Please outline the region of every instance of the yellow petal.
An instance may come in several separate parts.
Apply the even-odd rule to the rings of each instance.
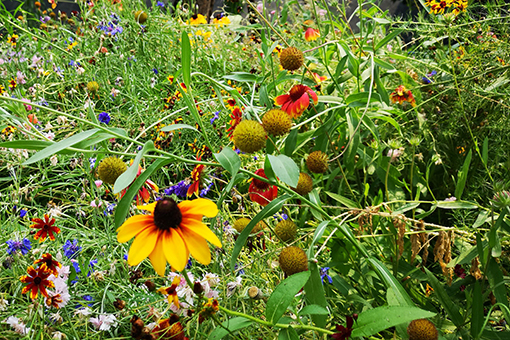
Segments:
[[[208,241],[214,245],[221,248],[222,246],[221,242],[215,234],[203,223],[195,219],[191,219],[183,218],[180,227],[181,229],[186,228],[205,238]]]
[[[137,235],[135,239],[130,248],[128,256],[128,263],[130,266],[134,266],[138,264],[150,254],[154,250],[158,237],[159,229],[155,228],[147,228]]]
[[[154,249],[149,256],[151,263],[158,275],[163,276],[165,275],[166,263],[166,259],[164,254],[163,245],[163,241],[162,236],[161,234],[158,238],[155,246]]]
[[[204,215],[207,217],[213,217],[217,215],[218,209],[215,203],[207,199],[200,198],[190,201],[184,201],[178,204],[180,210],[184,218],[188,214],[197,214]]]
[[[147,205],[143,205],[137,206],[137,209],[142,210],[148,211],[152,213],[154,212],[155,207],[157,203],[158,202],[154,202],[152,203]]]
[[[118,242],[123,243],[128,241],[142,231],[148,227],[153,226],[153,218],[150,214],[149,216],[145,215],[138,215],[131,217],[122,225],[117,229],[118,234],[117,237]]]
[[[195,233],[187,228],[180,228],[180,231],[183,237],[185,243],[192,256],[199,262],[205,265],[209,265],[211,258],[209,247],[205,239],[201,236]]]
[[[182,271],[185,267],[187,263],[189,256],[189,252],[181,236],[177,231],[177,229],[171,229],[163,233],[163,244],[164,254],[167,260],[176,271]]]

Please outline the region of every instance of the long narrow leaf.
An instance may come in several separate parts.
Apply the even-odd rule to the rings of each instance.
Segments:
[[[460,327],[463,323],[463,318],[460,313],[458,305],[453,302],[441,283],[439,281],[426,267],[425,270],[430,284],[434,290],[434,292],[438,299],[441,304],[451,319],[455,326]]]
[[[183,72],[183,79],[185,84],[187,88],[190,88],[191,72],[191,47],[189,39],[188,34],[184,29],[181,38],[181,60]]]
[[[120,192],[131,184],[131,183],[135,178],[139,168],[139,164],[143,156],[146,152],[151,151],[155,149],[154,145],[152,141],[147,141],[141,150],[139,151],[132,164],[124,173],[119,176],[115,182],[114,186],[113,193],[116,194]]]

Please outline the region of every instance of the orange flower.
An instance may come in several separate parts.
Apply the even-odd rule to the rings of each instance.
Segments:
[[[117,229],[117,242],[124,243],[135,237],[128,254],[128,264],[132,266],[137,265],[148,256],[154,268],[159,275],[164,276],[167,261],[176,270],[181,271],[185,268],[190,254],[199,262],[205,265],[209,264],[211,260],[210,250],[206,240],[218,247],[222,247],[220,240],[202,221],[202,216],[213,217],[217,215],[218,211],[216,204],[209,200],[201,198],[190,201],[184,201],[177,204],[172,198],[167,197],[146,206],[138,206],[138,209],[149,211],[151,215],[138,215],[130,217],[122,226]]]
[[[43,241],[49,236],[50,240],[53,241],[55,240],[55,234],[61,233],[59,227],[54,227],[55,220],[53,217],[50,221],[49,215],[44,215],[44,220],[37,218],[32,219],[33,224],[30,226],[31,228],[40,229],[34,236],[35,240],[39,239],[39,243]]]
[[[277,197],[278,193],[278,188],[275,186],[255,178],[253,178],[251,183],[249,187],[249,193],[250,199],[254,202],[258,203],[263,206],[265,206],[270,202]],[[254,173],[257,175],[267,179],[267,177],[263,169],[259,169]]]
[[[191,174],[192,183],[191,184],[188,188],[187,195],[188,198],[194,194],[198,197],[199,195],[201,184],[203,179],[202,176],[205,166],[201,164],[197,164],[194,168]],[[200,156],[196,159],[199,161],[201,160],[201,156]]]
[[[318,104],[318,96],[310,87],[300,84],[293,86],[289,92],[289,94],[281,95],[275,98],[276,105],[281,105],[281,109],[287,112],[291,118],[297,118],[301,116],[303,112],[307,109],[310,103],[310,98],[312,99],[314,104]]]
[[[175,340],[183,340],[187,339],[184,334],[183,328],[182,324],[178,321],[179,319],[178,315],[173,314],[170,318],[164,319],[161,320],[152,331],[152,336],[154,336],[158,339],[164,340],[168,339]]]
[[[324,81],[328,79],[327,78],[326,76],[320,76],[319,74],[315,73],[313,73],[313,78],[316,83],[319,84]]]
[[[23,288],[22,293],[23,294],[30,292],[30,296],[32,300],[37,299],[39,290],[43,296],[48,297],[48,293],[46,290],[47,287],[54,288],[54,283],[47,278],[52,274],[47,271],[42,266],[36,269],[30,265],[27,270],[27,275],[21,277],[20,281],[24,283],[28,283],[28,285]]]
[[[407,101],[414,107],[416,106],[416,102],[414,97],[412,94],[411,90],[407,90],[404,85],[400,85],[390,94],[390,98],[393,103],[397,103],[401,104],[406,101]]]
[[[58,272],[57,268],[60,268],[62,265],[57,261],[53,260],[52,255],[49,253],[44,253],[41,258],[34,262],[34,264],[40,264],[40,267],[44,269],[46,271],[55,276],[58,276]]]
[[[305,32],[305,40],[309,42],[312,41],[314,41],[320,37],[320,33],[319,30],[311,28],[308,28]]]
[[[229,123],[230,127],[231,128],[227,129],[228,135],[230,140],[232,140],[233,136],[233,132],[242,119],[242,112],[240,108],[239,107],[235,107],[230,115],[231,119]]]
[[[34,124],[38,124],[39,121],[38,120],[35,114],[30,114],[27,116],[30,123]]]

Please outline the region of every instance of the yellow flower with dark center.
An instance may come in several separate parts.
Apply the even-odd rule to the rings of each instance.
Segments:
[[[137,215],[129,218],[122,226],[117,229],[117,239],[119,243],[124,243],[135,237],[128,254],[128,264],[132,266],[137,265],[148,256],[156,272],[161,276],[165,275],[166,261],[170,264],[174,270],[181,271],[185,268],[190,254],[199,262],[205,265],[209,264],[211,260],[210,250],[207,241],[218,247],[222,247],[221,241],[202,221],[202,216],[213,217],[217,215],[218,211],[217,207],[212,201],[201,198],[190,201],[184,201],[178,204],[171,198],[166,197],[157,202],[144,206],[138,206],[138,209],[149,211],[151,215]]]
[[[201,14],[195,14],[188,20],[190,21],[186,21],[186,24],[197,25],[203,24],[207,24],[207,21],[205,17]]]
[[[10,43],[12,47],[16,47],[17,39],[18,41],[19,36],[15,34],[13,34],[7,39],[8,43]]]

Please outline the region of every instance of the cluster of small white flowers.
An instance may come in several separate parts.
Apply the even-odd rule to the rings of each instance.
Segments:
[[[97,318],[93,317],[92,316],[89,320],[96,329],[100,331],[105,331],[109,330],[113,325],[114,328],[117,324],[117,320],[116,317],[112,314],[100,314]]]
[[[193,304],[194,301],[193,296],[194,296],[193,287],[189,287],[184,277],[183,276],[172,272],[169,276],[171,282],[176,276],[180,276],[181,280],[176,290],[179,301],[179,308],[173,304],[169,307],[174,313],[181,314],[185,313],[189,306]],[[204,297],[209,298],[217,298],[220,292],[211,288],[216,286],[220,283],[220,279],[217,274],[210,273],[206,273],[200,281],[195,281],[193,273],[187,273],[188,277],[191,282],[199,282],[202,287],[203,291]]]
[[[11,316],[4,321],[8,324],[13,328],[15,332],[21,335],[25,335],[29,334],[30,330],[30,328],[25,325],[21,320],[16,317],[12,316]]]

